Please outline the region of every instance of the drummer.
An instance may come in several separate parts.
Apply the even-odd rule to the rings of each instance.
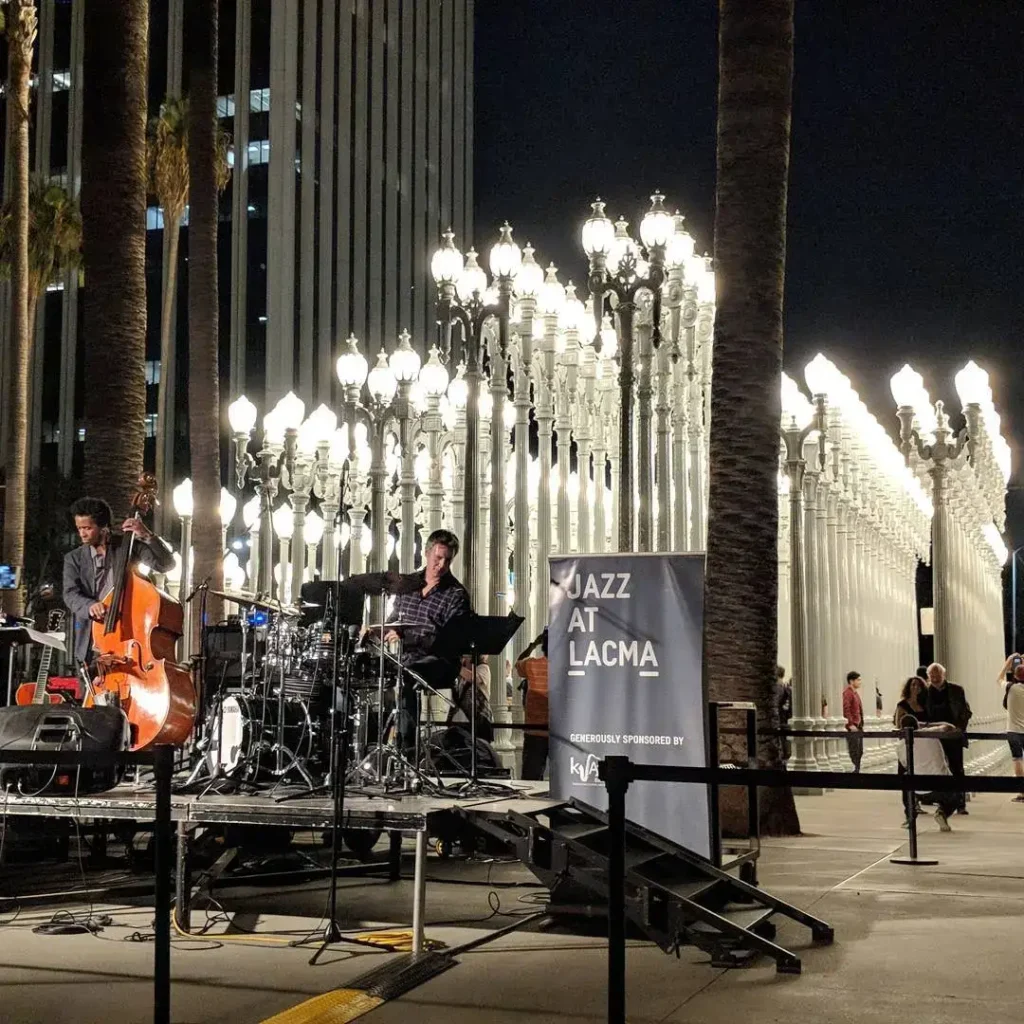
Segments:
[[[426,540],[424,567],[416,573],[403,576],[388,623],[402,624],[385,630],[385,641],[402,639],[402,663],[436,689],[450,688],[459,673],[459,657],[434,649],[442,627],[453,618],[470,613],[469,593],[450,571],[451,562],[460,549],[458,539],[451,531],[440,529],[432,532]],[[415,737],[417,702],[411,679],[403,684],[403,711],[399,716],[398,728],[404,745],[411,748]]]

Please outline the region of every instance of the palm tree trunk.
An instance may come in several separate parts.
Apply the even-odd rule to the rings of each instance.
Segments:
[[[188,315],[189,321],[189,428],[194,502],[193,533],[196,581],[209,579],[213,589],[222,590],[223,573],[221,524],[219,514],[221,478],[220,451],[218,275],[217,241],[218,219],[216,88],[217,84],[218,0],[195,0],[188,9],[189,67],[189,160],[190,194]],[[208,607],[208,620],[216,622],[221,618],[221,601],[211,596]]]
[[[761,725],[779,726],[774,698],[777,651],[777,502],[787,197],[792,84],[794,0],[719,0],[719,70],[715,244],[717,295],[711,398],[709,504],[705,601],[705,663],[712,700],[754,700]],[[768,834],[798,834],[799,825],[791,790],[768,789],[761,796],[762,828]],[[773,738],[761,743],[760,763],[774,767],[781,763],[781,744]]]
[[[166,533],[168,519],[163,512],[169,507],[168,500],[173,484],[173,464],[168,467],[166,458],[169,446],[166,435],[170,422],[169,409],[175,390],[172,351],[176,339],[172,337],[172,326],[174,306],[177,296],[177,266],[180,238],[181,212],[165,210],[164,229],[167,235],[161,308],[160,335],[160,380],[158,388],[158,408],[156,438],[156,474],[159,492],[164,498],[157,511],[156,523],[158,532],[162,535]]]
[[[11,353],[10,388],[7,400],[10,404],[10,431],[6,465],[6,481],[3,525],[3,561],[21,567],[24,561],[27,483],[29,376],[31,335],[29,307],[29,82],[36,25],[35,7],[31,0],[9,3],[7,14],[9,66],[7,110],[12,180],[10,192],[16,241],[11,276],[11,314],[10,341]],[[24,606],[24,590],[2,592],[4,610],[20,615]]]
[[[147,73],[149,0],[121,0],[117,3],[87,3],[84,16],[84,48],[89,71],[84,82],[81,208],[87,283],[84,298],[85,453],[83,483],[87,492],[107,498],[116,516],[126,514],[144,457],[146,391],[145,374],[146,311],[145,254]]]

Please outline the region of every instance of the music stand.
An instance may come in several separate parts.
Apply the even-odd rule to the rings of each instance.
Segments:
[[[453,618],[444,625],[439,633],[432,653],[459,661],[463,655],[469,655],[472,659],[470,733],[470,779],[456,787],[456,795],[467,796],[479,790],[496,789],[504,791],[511,788],[503,785],[480,783],[477,772],[477,739],[476,734],[477,672],[480,656],[494,656],[502,654],[524,621],[523,617],[511,612],[506,616],[483,616],[472,613]]]
[[[9,648],[7,691],[7,704],[11,705],[13,701],[13,672],[15,658],[13,648],[20,645],[33,643],[53,648],[65,654],[67,648],[63,638],[50,633],[39,631],[29,626],[19,625],[17,626],[0,627],[0,646],[5,646]]]

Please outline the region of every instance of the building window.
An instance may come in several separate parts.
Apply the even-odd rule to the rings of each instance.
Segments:
[[[147,207],[146,216],[146,223],[147,231],[158,230],[163,230],[164,226],[164,219],[163,210],[160,206]],[[188,226],[189,222],[189,207],[186,206],[182,221],[181,226]]]
[[[146,362],[146,385],[159,385],[161,380],[161,362],[150,360]]]

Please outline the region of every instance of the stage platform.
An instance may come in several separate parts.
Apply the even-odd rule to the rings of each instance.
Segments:
[[[547,796],[547,783],[506,780],[492,784],[497,792],[466,796],[395,793],[368,794],[360,792],[345,793],[342,828],[388,832],[391,838],[391,878],[397,879],[397,857],[403,835],[415,836],[415,879],[412,911],[413,949],[418,952],[423,946],[426,850],[434,821],[457,810],[470,815],[475,810],[498,816],[507,812],[537,813],[564,803]],[[248,825],[318,830],[332,827],[333,805],[330,795],[308,796],[283,788],[252,793],[171,793],[171,818],[177,828],[176,912],[179,925],[187,931],[192,883],[188,849],[193,831],[205,825]],[[71,819],[81,822],[106,821],[154,822],[156,815],[156,797],[152,784],[125,782],[104,793],[82,796],[49,795],[27,796],[8,790],[3,801],[3,817],[15,815]]]
[[[343,828],[394,831],[409,833],[429,831],[430,818],[442,812],[484,806],[492,811],[503,802],[524,813],[559,803],[547,797],[547,783],[506,780],[501,785],[515,791],[511,794],[470,796],[387,793],[372,796],[357,792],[345,795]],[[217,794],[171,793],[171,820],[191,824],[240,824],[312,829],[331,827],[333,806],[329,793],[321,796],[297,796],[296,790],[283,788],[272,796],[270,790],[254,793]],[[126,782],[107,792],[79,797],[58,795],[23,796],[11,791],[6,798],[7,814],[110,820],[154,821],[156,810],[155,793],[151,785]]]

